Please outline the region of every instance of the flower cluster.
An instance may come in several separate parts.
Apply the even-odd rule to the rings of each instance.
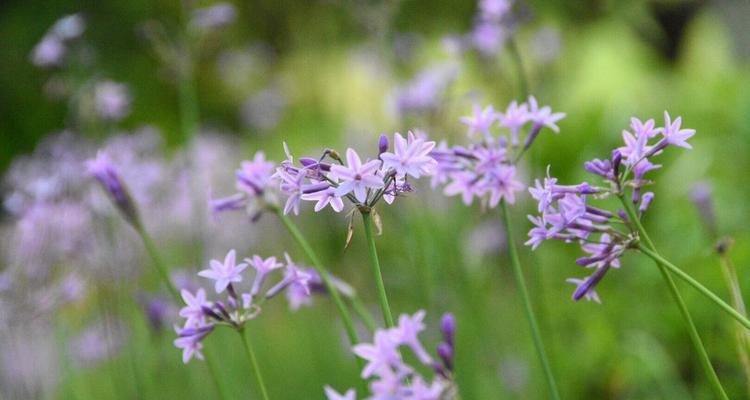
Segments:
[[[594,272],[584,279],[568,279],[577,286],[573,295],[574,301],[583,298],[600,302],[599,297],[594,288],[610,268],[620,268],[619,258],[639,241],[635,224],[640,222],[630,220],[625,210],[613,212],[590,205],[589,199],[600,199],[614,195],[623,198],[627,189],[632,190],[629,199],[637,210],[638,219],[646,212],[654,198],[653,192],[641,193],[643,187],[652,183],[644,177],[647,172],[662,167],[651,162],[651,157],[661,154],[664,149],[670,146],[692,148],[686,141],[696,133],[694,129],[681,129],[681,117],[674,120],[665,111],[665,126],[657,128],[653,119],[643,122],[635,118],[630,119],[632,132],[626,130],[622,133],[625,145],[613,151],[610,159],[595,159],[584,164],[585,170],[603,179],[603,186],[591,186],[586,182],[576,185],[557,185],[557,179],[548,175],[541,183],[538,179],[535,186],[528,190],[538,202],[539,216],[528,216],[534,226],[529,233],[530,239],[525,243],[535,249],[545,240],[555,239],[579,243],[588,256],[578,259],[576,263],[587,268],[593,268]]]
[[[263,258],[257,255],[237,263],[235,250],[230,250],[223,262],[216,260],[211,261],[208,269],[200,271],[197,275],[214,281],[214,288],[217,294],[227,293],[224,300],[208,301],[205,289],[200,288],[193,292],[183,289],[181,295],[186,305],[179,311],[179,315],[186,319],[183,328],[175,327],[179,337],[174,341],[176,347],[183,349],[183,362],[187,363],[193,357],[201,359],[202,340],[218,326],[226,326],[236,329],[242,329],[245,323],[259,315],[263,302],[285,291],[291,308],[295,310],[302,305],[310,304],[312,292],[325,292],[325,287],[319,274],[313,269],[300,266],[292,261],[285,253],[285,263],[279,263],[275,257]],[[338,290],[348,296],[353,296],[353,288],[334,277],[329,277]],[[243,273],[249,265],[255,272],[252,283],[247,288],[242,287]],[[274,271],[283,271],[283,277],[269,288],[263,288]]]
[[[412,316],[404,314],[400,316],[398,325],[392,328],[377,330],[374,335],[373,343],[364,343],[354,346],[353,350],[355,354],[367,362],[361,373],[362,378],[371,380],[369,387],[371,399],[393,399],[436,400],[457,398],[457,390],[452,379],[455,343],[455,318],[450,314],[445,314],[442,319],[441,330],[443,341],[437,347],[436,352],[440,361],[434,360],[424,347],[417,335],[425,329],[424,321],[425,311],[418,311]],[[416,369],[404,362],[401,350],[405,348],[409,348],[422,365],[435,371],[435,375],[432,382],[428,382]],[[353,388],[342,395],[326,385],[325,390],[328,400],[355,400],[357,395]]]
[[[464,203],[469,206],[475,197],[481,199],[483,206],[496,207],[502,199],[511,204],[515,202],[515,193],[523,189],[523,185],[516,180],[516,163],[525,150],[529,148],[542,129],[546,127],[557,133],[560,128],[555,124],[566,115],[562,113],[553,113],[549,106],[539,107],[535,97],[529,97],[528,102],[520,104],[513,100],[504,112],[496,112],[493,106],[481,107],[476,106],[472,115],[460,119],[468,128],[468,134],[471,139],[478,134],[480,141],[467,147],[459,146],[448,147],[443,141],[431,154],[439,163],[432,181],[434,187],[446,183],[444,191],[446,195],[461,195]],[[510,133],[510,143],[507,136],[495,137],[492,133],[493,127],[501,127]],[[519,133],[528,125],[528,133],[522,146],[519,139]]]
[[[270,205],[275,205],[276,197],[272,190],[276,185],[279,191],[287,197],[283,210],[284,214],[292,213],[299,215],[301,201],[314,201],[316,213],[328,206],[340,213],[344,207],[344,197],[359,207],[373,207],[381,198],[390,204],[400,195],[414,190],[408,181],[408,177],[418,178],[431,175],[438,164],[430,155],[436,143],[410,131],[406,138],[398,133],[394,134],[394,152],[389,152],[389,140],[384,134],[379,139],[379,158],[363,160],[355,150],[350,148],[346,152],[346,162],[333,150],[326,150],[319,159],[301,157],[297,165],[285,144],[287,159],[274,169],[274,164],[265,160],[263,153],[257,152],[253,162],[245,161],[236,174],[238,193],[227,198],[212,200],[210,206],[214,212],[246,208],[255,219]],[[328,162],[329,158],[336,163]]]

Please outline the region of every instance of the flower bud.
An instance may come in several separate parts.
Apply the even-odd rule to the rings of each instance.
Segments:
[[[387,151],[389,147],[389,142],[388,138],[386,134],[381,134],[379,140],[378,144],[379,150],[379,155]]]

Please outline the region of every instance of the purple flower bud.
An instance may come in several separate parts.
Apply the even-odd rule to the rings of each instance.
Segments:
[[[446,343],[453,347],[454,342],[456,327],[456,323],[454,315],[451,313],[446,313],[442,316],[441,323],[441,332]]]
[[[379,138],[378,146],[379,148],[379,155],[387,151],[388,151],[389,146],[389,142],[388,137],[386,134],[381,134]]]
[[[447,343],[443,342],[437,346],[437,352],[447,370],[452,371],[453,369],[454,351],[453,346]]]
[[[653,192],[647,192],[642,196],[640,205],[639,210],[641,214],[645,213],[645,212],[648,208],[652,202],[655,196]]]
[[[163,330],[164,323],[167,318],[168,308],[168,304],[161,299],[157,298],[154,298],[147,301],[144,305],[147,318],[153,330],[157,332]]]
[[[216,307],[226,319],[227,320],[231,320],[231,317],[226,307],[221,301],[217,301],[215,304]]]
[[[612,161],[612,167],[614,175],[614,177],[618,177],[620,171],[619,171],[622,160],[622,155],[620,151],[618,150],[614,150],[611,155]]]
[[[323,182],[319,183],[306,185],[303,185],[302,189],[302,193],[305,194],[316,193],[327,189],[331,186],[327,183]]]
[[[308,157],[301,157],[300,156],[299,161],[303,166],[308,167],[312,166],[318,163],[318,161],[312,158]]]
[[[591,275],[582,281],[578,286],[574,292],[573,297],[574,300],[577,301],[593,291],[595,287],[601,280],[609,269],[611,265],[606,264],[599,268]]]
[[[215,312],[208,306],[204,305],[200,307],[204,314],[219,321],[224,319],[220,316]]]
[[[140,224],[135,206],[116,169],[109,158],[104,152],[100,151],[97,155],[95,159],[88,160],[86,164],[88,173],[95,177],[104,188],[108,192],[116,206],[120,211],[128,222],[136,226]]]
[[[535,123],[537,124],[534,124],[524,143],[524,149],[528,149],[532,144],[535,139],[538,135],[544,125],[539,123]]]

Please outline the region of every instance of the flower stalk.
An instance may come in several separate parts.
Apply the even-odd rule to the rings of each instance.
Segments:
[[[375,281],[380,305],[386,327],[390,328],[394,326],[394,321],[390,309],[389,302],[387,296],[375,243],[372,224],[372,216],[370,211],[361,209],[361,211],[366,239],[367,240],[370,260],[371,265]]]
[[[247,356],[252,365],[253,371],[261,391],[262,397],[265,400],[269,400],[269,398],[262,374],[261,374],[255,354],[252,345],[248,336],[244,331],[244,328],[237,330],[237,331],[240,336]]]
[[[501,201],[501,205],[506,233],[507,246],[515,279],[524,305],[524,309],[531,333],[535,349],[542,365],[550,396],[551,399],[559,400],[560,398],[557,386],[545,349],[544,345],[528,291],[513,236],[513,232],[509,208],[506,201]]]
[[[624,198],[624,196],[618,196],[622,202],[630,221],[635,225],[640,236],[646,244],[638,243],[637,246],[640,250],[653,259],[658,267],[669,289],[671,295],[675,301],[686,324],[693,346],[697,353],[702,366],[716,397],[722,399],[729,399],[720,382],[711,362],[687,307],[679,292],[677,286],[669,273],[674,273],[684,279],[704,294],[712,296],[722,303],[720,299],[714,295],[699,283],[670,263],[664,259],[657,253],[654,245],[629,201]]]

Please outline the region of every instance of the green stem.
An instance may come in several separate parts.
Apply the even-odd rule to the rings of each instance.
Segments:
[[[385,324],[387,328],[393,327],[394,323],[389,304],[383,280],[373,233],[372,222],[372,217],[369,211],[361,211],[364,225],[364,229],[368,245],[370,259],[378,294],[380,306],[382,311]]]
[[[731,294],[734,308],[740,312],[743,316],[747,317],[746,309],[740,288],[735,268],[731,260],[725,250],[719,250],[719,256],[721,268],[724,274],[725,279]],[[750,331],[748,331],[741,325],[737,325],[735,331],[735,336],[738,353],[745,377],[748,391],[750,395],[750,357],[748,357],[748,350],[750,350]]]
[[[670,274],[670,272],[674,273],[686,280],[697,288],[701,288],[710,295],[716,297],[696,281],[660,256],[656,251],[655,247],[642,224],[633,207],[623,196],[619,196],[621,201],[624,206],[629,218],[636,227],[640,237],[646,242],[647,246],[639,243],[638,248],[653,259],[658,267],[670,291],[670,293],[677,304],[688,330],[693,345],[699,357],[700,362],[717,398],[728,400],[728,398],[711,363],[709,357],[687,307],[679,292],[675,283]]]
[[[176,304],[182,304],[182,299],[179,293],[169,278],[166,266],[154,242],[141,223],[137,222],[132,224],[141,238],[147,251],[152,259],[155,267],[162,281],[167,287]],[[217,369],[210,354],[205,350],[203,351],[206,361],[206,365],[218,392],[222,399],[229,399],[216,373]]]
[[[519,91],[521,94],[522,99],[528,98],[529,94],[529,85],[521,55],[517,45],[514,38],[510,38],[508,42],[508,46],[512,57],[516,66],[518,77],[519,87]]]
[[[135,228],[141,238],[146,249],[153,261],[154,266],[158,273],[162,281],[166,286],[171,295],[178,304],[182,304],[182,300],[180,294],[172,283],[169,277],[166,266],[153,240],[142,225],[141,223],[134,223]]]
[[[750,321],[740,313],[700,283],[689,275],[664,258],[653,249],[653,247],[649,248],[642,244],[638,244],[638,248],[645,254],[677,276],[692,286],[702,294],[714,302],[718,306],[741,324],[748,329],[750,329]]]
[[[251,344],[247,334],[244,333],[244,328],[237,330],[239,334],[243,343],[244,348],[249,359],[252,365],[256,379],[261,390],[263,400],[268,400],[269,398],[263,378],[259,368],[257,360]]]
[[[312,263],[330,294],[344,324],[349,340],[352,345],[359,343],[358,336],[348,310],[342,300],[339,292],[332,283],[329,277],[329,274],[319,259],[309,243],[296,226],[280,209],[276,208],[276,214],[293,238],[303,250]]]
[[[545,349],[526,284],[513,236],[510,213],[507,203],[503,200],[501,204],[506,232],[506,236],[507,246],[513,268],[513,271],[520,294],[524,305],[524,309],[531,333],[536,351],[543,368],[550,394],[551,399],[559,400],[560,397],[557,386]]]

